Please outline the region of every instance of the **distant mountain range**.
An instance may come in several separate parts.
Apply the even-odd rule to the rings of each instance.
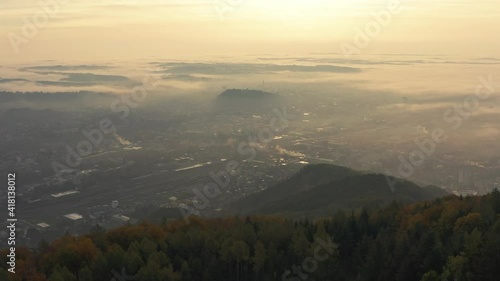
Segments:
[[[329,214],[342,209],[354,209],[364,207],[371,207],[384,205],[394,201],[409,203],[427,200],[448,195],[446,191],[438,187],[432,186],[421,187],[409,181],[394,178],[380,174],[367,174],[344,167],[326,164],[320,164],[306,166],[290,178],[261,192],[251,195],[229,205],[226,211],[230,213],[245,214],[275,214],[304,216],[309,215],[313,216]],[[391,188],[390,182],[395,183]]]
[[[79,100],[83,98],[110,98],[108,97],[116,98],[116,95],[108,93],[94,92],[88,91],[66,92],[57,92],[53,93],[47,92],[18,92],[0,91],[0,101],[4,102],[21,100],[44,101],[56,102],[61,101],[72,101]]]
[[[83,107],[95,107],[112,104],[110,103],[117,98],[117,95],[109,93],[92,92],[88,91],[68,92],[57,92],[53,93],[45,92],[14,92],[0,91],[0,109],[19,108],[44,109],[62,109],[66,110],[70,108],[72,109],[76,108],[80,109]]]

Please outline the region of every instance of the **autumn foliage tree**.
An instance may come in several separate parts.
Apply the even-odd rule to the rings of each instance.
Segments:
[[[0,251],[0,281],[111,281],[117,272],[124,273],[138,281],[187,281],[198,280],[237,281],[313,280],[448,281],[462,280],[467,281],[497,281],[500,274],[500,193],[496,190],[491,194],[479,197],[469,197],[463,198],[452,196],[433,201],[404,205],[395,202],[383,208],[364,209],[340,212],[332,216],[313,221],[288,219],[273,216],[237,217],[210,219],[192,218],[189,224],[184,221],[177,221],[162,225],[143,224],[123,227],[106,232],[97,228],[87,235],[79,237],[65,236],[49,244],[42,244],[36,249],[17,248],[16,274],[7,273],[6,260],[7,251]],[[333,247],[328,251],[322,251],[319,259],[318,241],[333,239]]]

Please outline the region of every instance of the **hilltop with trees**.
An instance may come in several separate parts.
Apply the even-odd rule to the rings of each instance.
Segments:
[[[162,225],[143,224],[124,227],[106,232],[99,228],[82,237],[66,236],[50,244],[43,243],[36,249],[18,248],[16,274],[8,274],[5,269],[6,263],[6,250],[0,253],[0,279],[19,281],[99,281],[118,280],[124,276],[138,281],[193,280],[247,281],[252,280],[373,280],[388,281],[395,280],[408,281],[473,280],[492,281],[497,280],[500,273],[500,193],[496,190],[491,194],[479,197],[463,197],[450,196],[429,201],[405,205],[394,202],[383,208],[364,209],[357,211],[340,211],[336,215],[315,221],[305,220],[297,221],[271,216],[233,217],[221,219],[203,219],[192,217],[187,224],[184,220]]]

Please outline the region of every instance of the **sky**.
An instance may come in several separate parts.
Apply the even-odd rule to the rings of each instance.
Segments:
[[[286,0],[58,0],[0,0],[0,62],[28,62],[54,60],[60,61],[71,60],[95,61],[112,59],[147,58],[202,58],[209,55],[242,56],[249,54],[315,54],[320,53],[345,54],[345,46],[354,47],[356,56],[377,54],[432,55],[450,55],[474,58],[500,58],[500,0]],[[367,45],[355,45],[360,31],[370,27],[379,29],[369,35]],[[374,25],[376,16],[389,14],[389,20]]]

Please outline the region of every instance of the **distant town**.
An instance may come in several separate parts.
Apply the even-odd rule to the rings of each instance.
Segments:
[[[195,102],[180,101],[149,106],[147,110],[139,109],[124,121],[112,115],[113,131],[108,133],[97,131],[100,122],[108,117],[104,108],[88,108],[72,112],[46,109],[16,108],[8,110],[9,122],[0,128],[2,153],[0,169],[19,171],[18,209],[20,238],[25,244],[31,245],[60,236],[61,231],[76,234],[87,232],[98,225],[107,228],[150,220],[159,221],[182,217],[183,208],[196,215],[207,216],[217,215],[230,202],[267,188],[290,176],[309,163],[332,163],[362,170],[382,173],[411,180],[421,184],[439,186],[456,195],[480,195],[491,191],[500,181],[499,158],[466,159],[467,153],[455,154],[446,146],[437,150],[407,177],[397,173],[404,157],[408,158],[408,151],[418,150],[418,146],[408,139],[426,138],[425,130],[419,126],[403,128],[406,137],[400,138],[389,133],[396,124],[368,113],[355,122],[357,126],[349,126],[344,122],[326,121],[335,105],[350,101],[335,97],[313,105],[306,102],[303,94],[283,93],[285,100],[274,101],[269,108],[240,107],[226,103],[214,109]],[[194,204],[202,205],[196,193],[212,182],[221,185],[218,181],[228,181],[227,185],[201,209],[190,207]],[[77,151],[86,149],[83,145],[100,141],[87,149],[90,155],[78,155]],[[237,168],[227,173],[228,162]],[[0,231],[0,236],[7,236],[7,231]],[[376,137],[387,134],[387,139]],[[7,194],[2,191],[2,201]]]

